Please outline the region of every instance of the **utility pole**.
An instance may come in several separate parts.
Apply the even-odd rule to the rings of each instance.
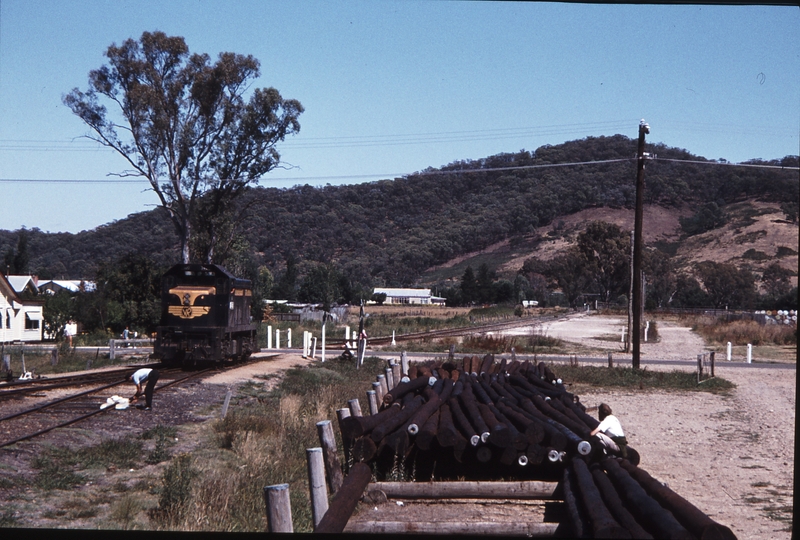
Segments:
[[[643,300],[642,295],[642,248],[643,236],[642,232],[643,224],[643,202],[645,158],[644,153],[645,135],[650,133],[648,124],[642,119],[639,125],[639,133],[637,159],[636,199],[634,233],[633,260],[633,301],[632,356],[632,366],[635,370],[640,368],[640,341]]]

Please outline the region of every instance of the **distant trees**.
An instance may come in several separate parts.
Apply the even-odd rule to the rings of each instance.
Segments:
[[[94,131],[88,137],[114,150],[126,160],[132,169],[120,175],[145,177],[173,222],[181,243],[181,256],[184,264],[190,261],[190,242],[195,228],[202,228],[205,235],[203,251],[208,262],[213,260],[214,248],[228,230],[232,205],[244,189],[279,164],[280,157],[275,144],[300,130],[298,118],[304,109],[297,100],[284,100],[275,88],[256,89],[246,101],[251,82],[259,76],[259,62],[254,57],[225,52],[213,64],[207,54],[190,54],[184,39],[157,32],[143,32],[140,40],[127,39],[120,46],[110,45],[105,54],[110,63],[89,72],[89,88],[85,93],[76,88],[63,98],[64,103]],[[101,97],[116,110],[112,117]]]
[[[697,266],[699,276],[708,295],[709,300],[714,307],[720,308],[743,309],[754,307],[757,295],[754,276],[750,271],[743,268],[738,268],[728,263],[718,263],[710,261],[704,261]]]
[[[8,274],[22,275],[29,273],[29,265],[30,255],[28,249],[28,232],[25,228],[19,230],[16,249],[8,248],[4,256],[4,266],[3,271]]]

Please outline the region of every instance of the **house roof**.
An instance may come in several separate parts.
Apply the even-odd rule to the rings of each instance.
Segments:
[[[374,294],[385,293],[389,297],[402,297],[427,298],[431,297],[431,289],[401,288],[374,288]]]
[[[21,303],[19,296],[10,283],[7,277],[0,272],[0,294],[2,294],[8,298],[10,303],[16,302]]]
[[[28,287],[33,292],[38,292],[38,289],[35,277],[30,275],[8,275],[6,277],[9,283],[18,294],[24,292]]]

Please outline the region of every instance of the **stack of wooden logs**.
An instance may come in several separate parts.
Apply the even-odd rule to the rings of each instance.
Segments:
[[[461,362],[409,366],[406,376],[400,375],[394,383],[396,365],[387,370],[374,385],[375,398],[381,405],[369,416],[359,415],[359,410],[340,411],[340,429],[348,462],[372,463],[384,456],[389,464],[413,455],[416,464],[437,461],[441,464],[455,461],[468,469],[477,462],[484,470],[514,466],[517,475],[536,477],[556,463],[559,474],[568,455],[600,455],[603,449],[589,435],[600,422],[588,414],[576,395],[570,393],[545,363],[494,361],[493,355],[465,357]],[[630,448],[633,461],[638,462],[638,454]],[[463,476],[456,468],[452,474]]]
[[[349,400],[350,408],[338,410],[346,462],[364,475],[366,463],[375,478],[389,478],[389,469],[400,460],[412,461],[417,481],[457,477],[463,479],[496,479],[509,474],[518,479],[558,479],[567,511],[566,520],[574,536],[586,538],[615,538],[736,539],[733,533],[638,467],[640,455],[629,445],[627,459],[607,456],[597,438],[589,434],[600,422],[588,414],[577,396],[569,392],[546,364],[515,361],[495,363],[492,354],[482,358],[474,356],[438,364],[410,365],[401,372],[400,366],[392,363],[369,392],[371,415],[362,416],[357,400]],[[438,462],[435,475],[423,465]]]
[[[642,469],[623,459],[609,457],[594,463],[588,463],[583,459],[573,459],[564,471],[562,486],[563,496],[568,511],[571,536],[578,538],[635,538],[640,539],[663,538],[686,540],[735,540],[736,536],[730,529],[714,520]]]

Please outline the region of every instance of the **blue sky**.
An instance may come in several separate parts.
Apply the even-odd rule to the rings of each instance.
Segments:
[[[61,100],[74,87],[86,90],[88,72],[104,64],[106,47],[154,30],[184,37],[192,52],[253,54],[262,64],[257,87],[273,87],[304,105],[300,132],[277,147],[287,168],[274,170],[261,181],[261,186],[326,185],[392,178],[453,162],[593,136],[623,134],[635,139],[641,117],[652,126],[648,141],[678,147],[708,158],[737,162],[755,158],[772,159],[800,153],[800,8],[788,6],[632,5],[517,2],[411,1],[156,0],[78,1],[0,0],[0,229],[37,228],[50,232],[87,230],[153,207],[158,200],[143,181],[88,183],[51,182],[69,180],[105,180],[126,168],[123,159],[81,137],[89,131]]]

